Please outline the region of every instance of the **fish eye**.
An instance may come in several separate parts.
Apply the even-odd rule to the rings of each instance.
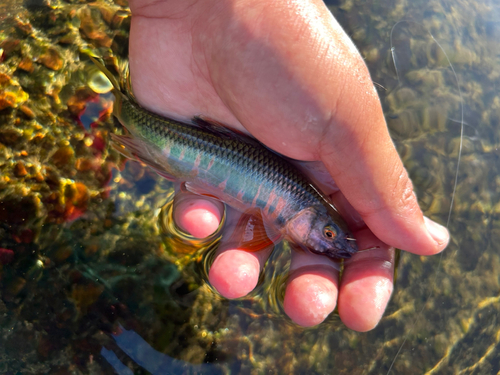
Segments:
[[[330,226],[326,226],[324,229],[324,236],[329,239],[331,239],[335,238],[337,234],[335,229],[334,228]]]

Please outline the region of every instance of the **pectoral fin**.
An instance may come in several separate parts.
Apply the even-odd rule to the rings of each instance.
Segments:
[[[240,218],[233,233],[227,243],[233,248],[253,252],[257,252],[275,244],[281,240],[282,236],[280,233],[265,224],[260,211],[256,211],[256,212],[243,214]]]
[[[260,209],[249,209],[248,205],[234,197],[226,195],[218,188],[198,183],[186,182],[181,185],[181,189],[197,195],[215,198],[227,204],[238,211],[243,212],[234,232],[229,240],[232,247],[249,251],[257,251],[280,241],[283,235],[270,225],[265,222]]]

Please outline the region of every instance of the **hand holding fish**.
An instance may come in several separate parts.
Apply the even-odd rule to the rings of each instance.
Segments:
[[[297,323],[306,326],[318,324],[334,309],[338,301],[340,317],[348,327],[360,331],[372,330],[381,318],[392,291],[394,246],[421,255],[434,255],[446,247],[449,237],[445,228],[423,217],[407,174],[390,138],[379,101],[365,64],[353,44],[321,1],[274,2],[257,0],[174,0],[170,1],[131,0],[132,20],[130,40],[130,69],[134,94],[141,106],[161,115],[187,120],[201,113],[239,131],[249,133],[268,147],[290,158],[323,163],[338,187],[328,184],[322,185],[355,235],[359,249],[379,247],[373,250],[357,253],[345,262],[345,269],[340,283],[334,262],[327,257],[305,252],[294,252],[284,304],[286,313]],[[233,298],[245,295],[256,285],[260,269],[269,253],[269,248],[254,253],[235,249],[225,249],[215,259],[210,272],[210,281],[223,296]],[[210,234],[220,219],[221,206],[199,196],[186,196],[176,207],[175,220],[188,231],[199,230],[198,235]]]

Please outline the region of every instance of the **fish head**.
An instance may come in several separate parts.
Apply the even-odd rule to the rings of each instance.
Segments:
[[[311,207],[304,209],[294,216],[286,225],[286,231],[289,238],[296,244],[314,253],[324,255],[334,259],[345,258],[349,258],[359,250],[340,214],[323,206],[318,207]]]

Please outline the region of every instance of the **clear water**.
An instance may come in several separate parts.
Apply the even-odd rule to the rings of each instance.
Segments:
[[[500,173],[500,6],[492,1],[388,1],[384,2],[336,1],[327,4],[361,51],[379,88],[379,92],[393,138],[415,184],[424,213],[445,225],[448,220],[457,164],[463,113],[463,152],[449,225],[453,240],[442,256],[423,258],[402,252],[397,271],[395,292],[381,324],[369,333],[357,333],[345,328],[335,314],[319,327],[304,329],[293,324],[282,312],[280,300],[289,254],[286,246],[276,250],[268,263],[258,288],[249,297],[232,302],[221,298],[203,281],[212,244],[176,237],[165,223],[172,191],[170,184],[135,162],[126,162],[108,146],[108,133],[118,128],[109,117],[109,96],[96,97],[87,87],[95,73],[79,58],[89,44],[112,48],[118,56],[126,57],[128,14],[121,6],[104,3],[13,1],[0,5],[0,104],[5,105],[0,115],[0,374],[89,374],[277,373],[420,374],[488,374],[500,371],[498,309],[499,301]]]

